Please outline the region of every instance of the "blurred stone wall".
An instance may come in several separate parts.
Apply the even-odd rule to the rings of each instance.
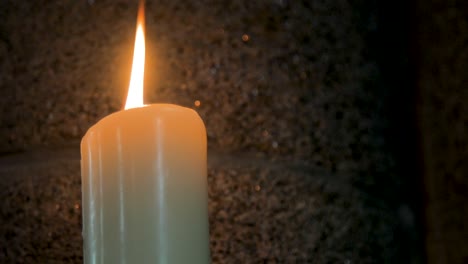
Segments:
[[[377,154],[384,143],[379,131],[385,122],[381,117],[382,99],[374,100],[382,94],[374,85],[379,73],[375,63],[364,56],[366,47],[352,5],[345,1],[320,1],[308,2],[272,1],[242,2],[196,1],[190,2],[168,1],[147,1],[147,40],[146,103],[169,102],[195,108],[194,103],[197,99],[202,103],[197,109],[207,124],[210,147],[219,149],[260,152],[270,155],[306,158],[329,168],[356,168],[376,164],[387,167],[388,159]],[[1,1],[2,16],[0,49],[2,60],[0,86],[2,91],[0,119],[3,151],[15,151],[38,145],[61,145],[79,141],[89,126],[108,114],[122,109],[128,83],[134,37],[136,1],[102,1],[91,4],[86,1],[49,1],[29,3],[9,1]],[[376,30],[371,16],[366,22],[364,30]],[[362,155],[369,152],[376,155]]]
[[[467,195],[468,185],[468,142],[467,138],[468,130],[468,76],[466,72],[468,65],[468,5],[463,1],[418,1],[416,32],[414,51],[417,58],[417,84],[419,88],[418,105],[418,111],[421,147],[424,175],[426,203],[426,243],[428,255],[428,263],[468,263],[468,231],[467,227],[468,219]]]

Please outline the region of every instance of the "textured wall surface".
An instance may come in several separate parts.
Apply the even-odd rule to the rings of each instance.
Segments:
[[[365,45],[357,24],[353,7],[345,1],[323,1],[305,2],[271,1],[222,3],[217,1],[147,1],[147,14],[148,56],[146,78],[146,103],[171,102],[195,108],[194,101],[198,100],[202,103],[197,109],[206,122],[211,147],[227,150],[244,150],[311,159],[315,162],[327,166],[354,167],[371,162],[368,158],[376,158],[375,164],[386,164],[384,158],[359,154],[382,146],[378,128],[385,121],[378,116],[382,107],[376,98],[378,90],[371,85],[378,75],[375,63],[364,58]],[[107,114],[121,109],[128,84],[135,26],[136,1],[96,1],[91,5],[86,1],[48,1],[33,3],[15,3],[11,1],[2,1],[1,55],[2,89],[1,131],[3,139],[1,147],[4,151],[22,149],[35,145],[55,145],[79,140],[88,127]]]
[[[268,1],[159,1],[147,1],[146,19],[147,51],[145,99],[146,103],[169,102],[194,108],[204,120],[207,128],[209,149],[210,219],[212,257],[214,263],[419,263],[424,260],[420,235],[420,217],[416,170],[415,144],[411,141],[416,131],[411,128],[411,88],[405,73],[408,63],[405,29],[407,17],[403,15],[396,21],[393,14],[401,5],[384,6],[370,0]],[[82,259],[79,153],[79,141],[89,127],[103,117],[122,108],[128,83],[134,38],[137,1],[121,0],[18,1],[2,0],[0,4],[0,202],[0,263],[80,263]]]
[[[242,157],[213,153],[209,157],[209,211],[212,263],[311,263],[346,262],[373,263],[377,261],[388,262],[395,258],[398,247],[394,241],[392,227],[397,220],[388,207],[382,204],[378,206],[367,206],[362,193],[350,186],[341,175],[331,175],[322,169],[301,163],[270,161],[257,157]],[[58,150],[35,151],[0,159],[0,177],[1,215],[3,223],[0,229],[0,259],[2,263],[82,263],[80,164],[76,147]]]

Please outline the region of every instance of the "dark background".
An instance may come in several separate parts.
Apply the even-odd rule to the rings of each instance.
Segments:
[[[213,263],[467,263],[468,257],[467,162],[467,108],[468,8],[462,1],[377,1],[367,0],[289,1],[285,0],[237,1],[168,1],[147,1],[146,20],[147,52],[145,94],[147,103],[168,102],[195,108],[207,126],[209,150],[209,197],[211,246]],[[79,142],[86,130],[104,116],[121,109],[128,85],[134,37],[137,1],[122,0],[16,1],[0,0],[0,263],[82,263]]]

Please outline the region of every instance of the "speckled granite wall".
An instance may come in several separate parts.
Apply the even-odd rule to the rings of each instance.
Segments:
[[[209,198],[211,249],[213,263],[312,263],[345,262],[373,263],[377,260],[388,262],[396,257],[399,248],[394,241],[392,228],[398,219],[384,203],[377,201],[378,206],[365,206],[363,194],[351,186],[341,175],[331,174],[322,169],[298,162],[274,162],[256,157],[240,157],[211,152],[209,159]],[[2,225],[0,229],[1,243],[0,260],[4,263],[82,263],[82,254],[79,156],[75,148],[61,148],[60,150],[36,151],[10,156],[1,160],[0,174],[3,178],[0,185]]]
[[[235,2],[199,1],[188,2],[170,1],[148,1],[147,8],[148,58],[146,80],[146,102],[171,102],[192,107],[197,99],[202,103],[197,110],[206,122],[211,147],[226,150],[242,150],[266,153],[270,155],[306,158],[328,167],[353,168],[372,161],[360,153],[367,150],[361,148],[379,148],[379,134],[379,102],[374,100],[377,95],[371,84],[378,75],[375,63],[364,58],[365,44],[355,22],[353,7],[345,1],[316,1],[312,3],[294,3],[286,1]],[[0,84],[5,95],[1,98],[4,109],[1,113],[2,127],[2,149],[13,151],[35,145],[57,145],[80,139],[89,126],[107,114],[121,109],[128,84],[135,25],[135,1],[96,1],[92,6],[85,1],[30,3],[15,3],[4,0],[2,10],[3,14],[1,51],[3,77]],[[374,163],[387,164],[382,158]]]
[[[395,126],[391,100],[395,95],[394,83],[407,77],[399,76],[407,62],[404,46],[397,46],[406,41],[406,36],[400,36],[387,20],[386,6],[380,6],[374,1],[199,1],[147,1],[147,42],[146,99],[148,103],[169,102],[195,108],[206,122],[210,153],[209,162],[211,250],[214,263],[421,263],[423,259],[418,230],[419,205],[410,194],[414,183],[413,169],[406,172],[401,168],[416,157],[398,156],[404,136],[394,135]],[[137,2],[120,0],[19,2],[4,0],[0,2],[0,108],[0,178],[0,263],[81,263],[79,141],[88,127],[107,114],[120,110],[124,100],[130,71]],[[388,30],[396,45],[387,50],[382,37]],[[390,72],[386,60],[393,58],[396,63]],[[410,99],[399,101],[399,106],[408,107]],[[399,93],[406,86],[396,86]],[[405,151],[411,153],[411,145]]]

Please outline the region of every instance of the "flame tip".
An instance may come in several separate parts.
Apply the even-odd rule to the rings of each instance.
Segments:
[[[143,87],[144,75],[145,53],[145,47],[144,24],[144,0],[140,0],[140,1],[137,19],[137,26],[136,30],[134,51],[130,82],[128,92],[127,100],[125,105],[125,109],[140,107],[144,106],[143,101]]]

